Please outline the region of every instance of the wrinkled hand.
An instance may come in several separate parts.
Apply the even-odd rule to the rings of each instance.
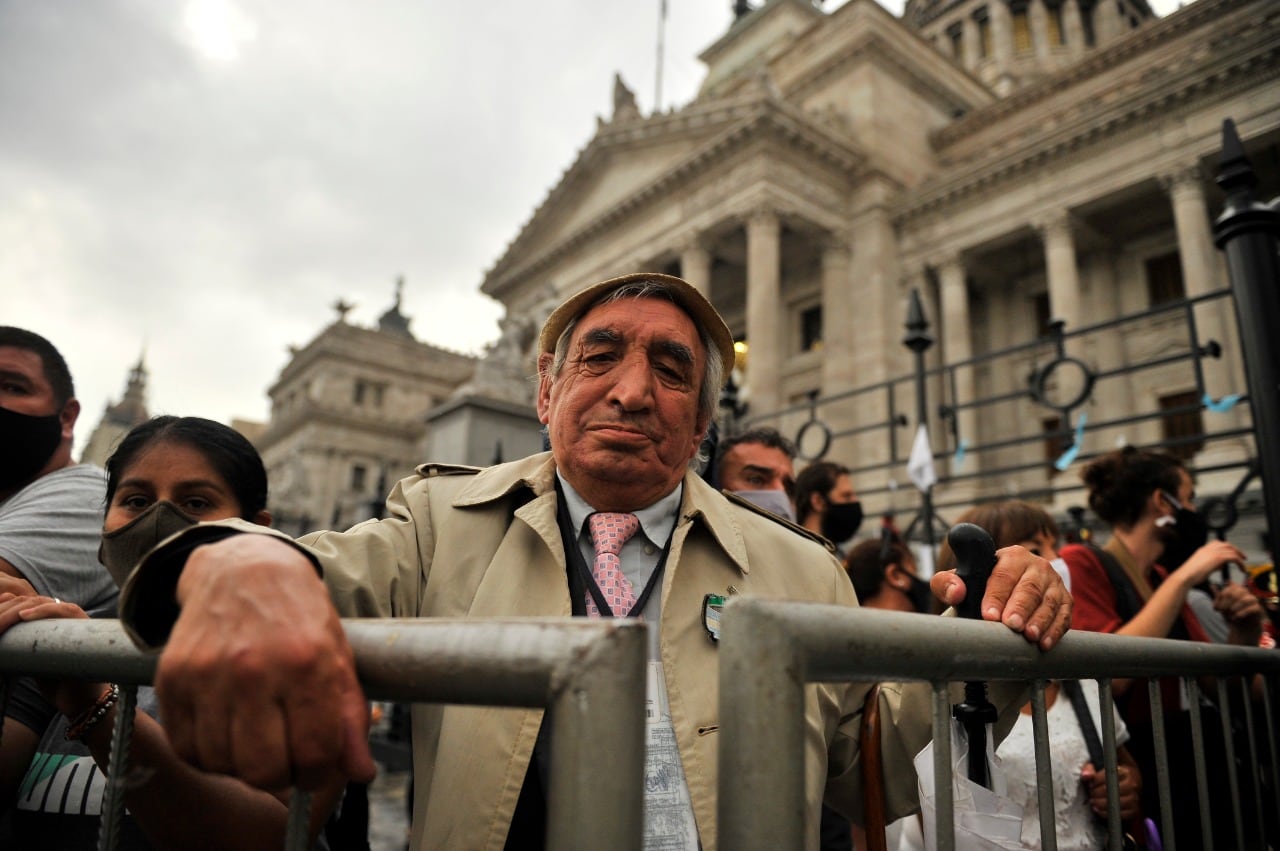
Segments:
[[[260,789],[276,789],[293,784],[313,791],[340,774],[367,783],[376,773],[368,747],[369,716],[365,698],[357,680],[353,654],[327,592],[308,559],[290,545],[265,535],[243,534],[194,550],[177,587],[182,610],[159,662],[155,681],[166,729],[176,754],[200,768],[237,777]]]
[[[1125,821],[1141,814],[1141,774],[1135,767],[1121,764],[1117,766],[1120,813],[1120,818]],[[1106,770],[1095,770],[1091,763],[1086,763],[1081,772],[1081,780],[1085,785],[1090,806],[1094,813],[1103,818],[1107,816],[1107,809]]]
[[[1073,602],[1061,578],[1048,561],[1014,545],[997,551],[998,560],[989,578],[981,607],[983,620],[1001,622],[1045,650],[1057,645],[1069,627]],[[954,606],[963,601],[966,591],[963,580],[953,571],[935,573],[930,582],[932,591],[945,605]]]
[[[1265,612],[1260,600],[1246,587],[1232,581],[1216,591],[1214,597],[1214,609],[1221,613],[1230,626],[1230,643],[1256,647],[1262,634]]]
[[[1244,553],[1233,545],[1225,541],[1211,541],[1198,549],[1180,566],[1175,569],[1173,575],[1185,581],[1187,587],[1192,587],[1201,583],[1215,571],[1224,565],[1232,562],[1245,563],[1246,557]]]

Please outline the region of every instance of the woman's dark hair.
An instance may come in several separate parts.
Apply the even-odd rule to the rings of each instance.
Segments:
[[[840,476],[849,474],[849,469],[843,465],[833,462],[823,462],[812,463],[797,476],[795,487],[795,503],[798,523],[802,525],[813,511],[810,498],[811,494],[818,493],[826,497],[834,488]]]
[[[229,485],[240,506],[242,519],[251,520],[266,507],[268,491],[266,471],[259,453],[243,435],[229,427],[211,420],[197,417],[166,416],[155,417],[133,428],[121,441],[106,463],[108,476],[106,500],[109,507],[123,474],[143,451],[156,444],[169,443],[186,445],[200,452]]]
[[[1042,532],[1056,541],[1060,535],[1057,525],[1049,513],[1039,506],[1020,500],[1010,500],[1001,502],[982,504],[969,509],[956,518],[955,523],[972,523],[987,531],[998,549],[1034,538]],[[956,567],[955,557],[945,540],[938,555],[937,571],[951,570]]]
[[[1177,495],[1185,468],[1178,459],[1168,454],[1127,446],[1094,460],[1084,468],[1080,476],[1089,490],[1088,505],[1097,516],[1113,527],[1131,528],[1141,516],[1148,498],[1158,488]]]
[[[895,537],[885,541],[879,538],[861,541],[851,549],[845,560],[845,567],[853,584],[859,601],[869,600],[880,592],[887,568],[892,565],[905,565],[915,558],[905,544]]]

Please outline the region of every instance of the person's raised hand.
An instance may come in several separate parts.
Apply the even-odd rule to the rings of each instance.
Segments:
[[[997,550],[997,563],[992,570],[981,605],[983,620],[1000,621],[1046,651],[1056,645],[1069,628],[1073,601],[1061,578],[1047,561],[1018,546]],[[964,581],[953,571],[935,573],[929,582],[936,597],[948,606],[955,606],[963,600],[966,592]]]
[[[1233,562],[1244,564],[1246,559],[1245,554],[1229,542],[1215,540],[1205,544],[1195,551],[1182,565],[1168,568],[1173,571],[1172,576],[1182,580],[1188,588],[1198,585],[1225,564]]]
[[[367,783],[376,771],[368,748],[368,706],[357,679],[353,655],[337,613],[311,562],[293,546],[266,535],[244,534],[194,549],[177,586],[182,610],[159,662],[155,682],[166,729],[176,753],[199,768],[238,777],[259,788],[276,790],[293,784],[303,789],[316,789],[337,774]]]

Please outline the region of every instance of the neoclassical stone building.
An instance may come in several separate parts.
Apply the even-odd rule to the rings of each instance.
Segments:
[[[410,332],[409,321],[401,312],[398,289],[395,304],[381,316],[376,328],[365,328],[347,322],[348,304],[336,303],[337,319],[303,347],[296,349],[269,392],[272,413],[265,431],[254,439],[267,467],[270,485],[270,505],[277,527],[293,535],[319,528],[344,528],[374,515],[392,485],[425,458],[426,415],[473,375],[475,358],[417,341]]]
[[[1050,495],[1056,473],[1045,463],[1047,447],[1088,415],[1082,458],[1124,441],[1150,443],[1201,421],[1224,438],[1181,444],[1204,470],[1249,454],[1247,405],[1214,415],[1200,411],[1202,391],[1215,399],[1245,390],[1232,306],[1221,298],[1195,305],[1196,342],[1220,342],[1222,357],[1206,361],[1199,384],[1189,355],[1186,310],[1154,315],[1073,337],[1075,331],[1226,288],[1225,265],[1213,244],[1211,224],[1222,202],[1212,181],[1224,118],[1232,118],[1263,177],[1265,198],[1275,194],[1280,108],[1280,5],[1268,0],[1199,0],[1161,19],[1141,0],[911,0],[900,20],[871,0],[853,0],[829,11],[804,0],[771,0],[736,18],[726,33],[700,55],[708,71],[696,100],[672,111],[642,116],[626,86],[617,81],[614,109],[484,278],[482,291],[506,304],[509,317],[532,313],[550,288],[562,295],[625,270],[678,273],[709,294],[746,350],[741,377],[748,418],[793,432],[815,415],[835,434],[827,455],[851,464],[870,507],[892,503],[911,434],[888,437],[916,419],[911,385],[849,395],[912,372],[912,355],[901,343],[909,293],[919,289],[934,339],[926,363],[958,365],[929,380],[932,438],[946,502],[1007,493]],[[1099,374],[1092,395],[1076,410],[1054,412],[1026,396],[1027,375],[1053,357],[1052,319],[1065,323],[1064,350]]]

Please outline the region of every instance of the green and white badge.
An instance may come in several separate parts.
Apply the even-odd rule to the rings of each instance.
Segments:
[[[703,601],[703,623],[706,631],[713,642],[718,642],[720,637],[721,614],[726,601],[726,596],[714,594],[706,594]]]

